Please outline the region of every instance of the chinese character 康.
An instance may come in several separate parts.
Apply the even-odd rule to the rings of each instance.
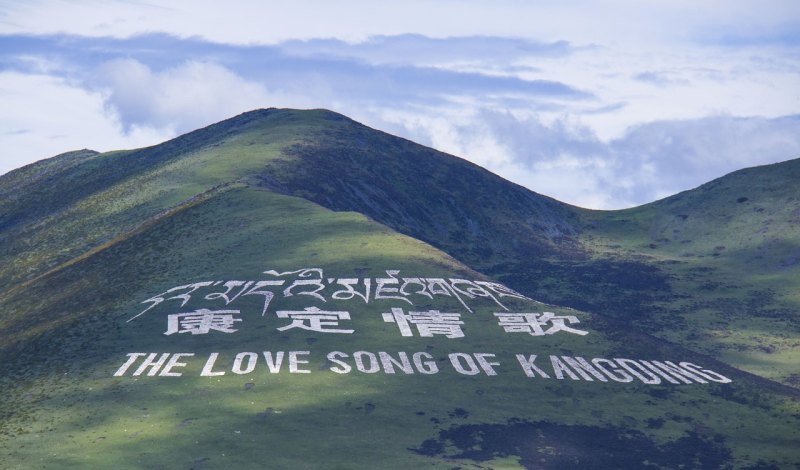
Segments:
[[[239,322],[243,320],[234,317],[234,314],[240,314],[239,310],[212,310],[201,308],[193,312],[168,315],[168,328],[164,335],[171,335],[175,333],[207,334],[212,330],[219,331],[225,333],[232,333],[238,331],[233,328],[235,322]]]

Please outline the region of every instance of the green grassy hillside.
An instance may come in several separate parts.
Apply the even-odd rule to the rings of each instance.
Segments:
[[[648,309],[634,321],[604,310],[590,313],[519,298],[476,269],[493,265],[495,277],[538,299],[570,290],[577,273],[560,278],[555,270],[530,285],[523,260],[598,267],[603,262],[623,273],[625,263],[664,279],[672,291],[697,287],[665,274],[656,260],[680,257],[619,226],[621,213],[589,213],[531,193],[465,162],[366,128],[328,111],[261,110],[243,115],[149,149],[99,154],[87,150],[58,157],[0,176],[0,257],[0,388],[0,460],[5,468],[585,468],[772,468],[799,465],[800,393],[795,389],[728,366],[736,361],[713,347],[688,349],[680,344],[714,343],[652,327],[660,319]],[[424,336],[411,324],[411,336],[403,336],[394,310],[459,314],[461,337]],[[584,335],[563,330],[541,335],[504,330],[495,314],[552,312]],[[647,384],[622,370],[617,358],[694,364],[712,372],[657,375],[639,363],[659,384]],[[311,307],[348,316],[327,317],[317,330],[293,327],[287,312],[308,313]],[[568,360],[598,358],[612,372],[582,371]],[[347,284],[363,294],[368,278],[370,299],[332,293]],[[425,297],[424,283],[439,279],[452,287]],[[643,227],[652,226],[647,211],[663,211],[644,207],[637,217]],[[141,367],[150,354],[160,367]],[[525,375],[525,360],[540,367]],[[273,281],[268,287],[254,288],[256,281]],[[622,276],[607,287],[621,289]],[[382,166],[373,161],[383,147]],[[184,286],[205,282],[196,292]],[[454,248],[449,254],[431,245]],[[218,312],[212,320],[202,309]]]
[[[14,171],[0,178],[0,195],[4,202],[0,218],[0,283],[9,285],[31,279],[132,229],[142,222],[219,185],[233,182],[251,173],[313,129],[325,126],[326,116],[312,111],[296,119],[291,112],[265,110],[244,114],[153,147],[131,151],[111,152],[100,155],[90,151],[67,154]]]
[[[738,171],[697,188],[648,205],[623,211],[589,214],[582,241],[595,252],[595,259],[639,260],[640,265],[650,266],[665,280],[663,294],[640,306],[645,314],[633,324],[660,336],[714,356],[738,367],[796,387],[800,386],[800,328],[797,320],[800,309],[800,184],[800,159]]]
[[[800,304],[800,188],[800,159],[738,171],[697,188],[641,207],[618,211],[582,211],[577,244],[586,255],[582,258],[570,258],[559,255],[530,259],[507,259],[497,265],[484,265],[479,261],[469,264],[525,292],[535,293],[541,299],[610,316],[637,328],[694,350],[703,352],[737,367],[794,387],[800,387],[800,326],[797,321]]]
[[[800,160],[745,170],[657,203],[622,211],[590,211],[566,205],[508,182],[468,162],[375,130],[331,113],[331,119],[269,161],[251,181],[257,185],[314,201],[330,209],[358,211],[400,232],[428,242],[475,269],[498,279],[536,299],[594,312],[631,324],[639,329],[708,354],[740,368],[789,385],[798,386],[797,353],[800,348],[800,329],[796,320],[800,305],[800,228],[798,214]]]

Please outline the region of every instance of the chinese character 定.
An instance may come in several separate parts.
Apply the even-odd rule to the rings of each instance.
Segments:
[[[278,328],[279,332],[294,328],[298,328],[306,330],[327,333],[344,333],[349,334],[355,331],[351,329],[347,329],[327,328],[333,326],[339,326],[339,320],[350,320],[350,314],[345,311],[323,311],[316,307],[309,307],[301,311],[276,311],[277,318],[289,318],[293,321],[291,324]]]

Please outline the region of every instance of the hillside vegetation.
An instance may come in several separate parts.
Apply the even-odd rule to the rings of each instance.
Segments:
[[[625,211],[586,211],[528,191],[463,160],[366,127],[331,111],[266,110],[253,111],[150,148],[103,153],[83,150],[45,160],[0,177],[0,460],[5,468],[371,468],[387,468],[773,468],[799,465],[800,395],[796,381],[798,274],[797,251],[796,162],[739,172],[673,198]],[[657,385],[574,369],[555,372],[564,357],[689,362],[711,372],[697,380],[679,374],[654,375]],[[485,296],[417,295],[408,304],[396,291],[362,300],[328,295],[338,279],[365,288],[368,278],[375,293],[379,282],[421,283],[425,279],[492,286],[502,305]],[[218,295],[153,300],[174,288],[207,281],[206,287],[277,279],[279,273],[298,282],[294,291],[285,285],[223,303]],[[462,337],[401,335],[395,309],[459,313]],[[579,330],[540,335],[503,331],[496,313],[548,311]],[[175,334],[174,315],[206,308],[214,298],[215,308],[236,309],[236,322],[202,334]],[[333,333],[293,327],[278,313],[312,308],[347,314],[335,326],[353,331]],[[136,353],[172,356],[174,375],[123,364]],[[526,374],[519,357],[536,363],[548,376]],[[454,365],[465,360],[486,361],[463,373]],[[527,299],[490,284],[499,281],[531,298]],[[404,354],[424,361],[403,363]]]

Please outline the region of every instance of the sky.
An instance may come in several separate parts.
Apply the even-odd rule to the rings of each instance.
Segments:
[[[0,0],[0,174],[65,151],[86,148],[102,151],[148,146],[252,109],[269,107],[328,108],[373,127],[473,161],[508,180],[565,202],[594,209],[618,209],[650,202],[694,187],[741,168],[800,158],[800,3],[795,0],[659,1],[570,0],[554,1],[495,0],[313,1],[274,2],[181,0],[152,2],[131,0],[75,1]]]

